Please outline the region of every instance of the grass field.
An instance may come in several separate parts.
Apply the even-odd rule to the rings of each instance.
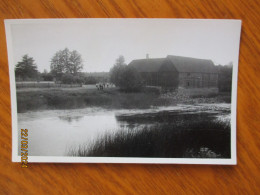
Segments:
[[[108,108],[120,109],[121,108],[148,108],[152,105],[156,106],[169,104],[168,103],[159,98],[159,93],[155,91],[151,90],[146,90],[142,92],[136,93],[127,93],[121,92],[116,88],[109,88],[102,91],[94,88],[60,88],[56,89],[50,88],[41,89],[33,88],[34,89],[26,88],[28,89],[17,90],[17,97],[18,111],[19,113],[24,112],[31,110],[56,109],[70,109],[99,106],[99,107]]]
[[[83,85],[79,84],[60,84],[53,82],[49,81],[45,81],[37,82],[33,81],[29,82],[28,81],[26,82],[16,82],[16,88],[18,89],[25,88],[23,89],[30,88],[65,88],[80,87]]]
[[[136,92],[128,93],[119,91],[117,88],[106,88],[103,90],[97,90],[94,85],[87,85],[87,86],[71,88],[23,88],[17,89],[17,104],[18,112],[20,113],[28,111],[44,110],[49,109],[72,109],[88,107],[98,107],[118,109],[130,109],[134,108],[143,109],[149,108],[152,106],[162,106],[175,105],[179,103],[191,103],[200,101],[204,103],[208,101],[215,102],[222,101],[227,102],[230,101],[230,94],[221,94],[217,99],[214,97],[207,98],[203,97],[197,98],[198,101],[194,101],[189,98],[184,100],[183,96],[179,98],[165,97],[161,95],[158,89],[152,88],[145,88],[140,92]]]

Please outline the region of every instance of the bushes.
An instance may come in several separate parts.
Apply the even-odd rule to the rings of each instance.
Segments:
[[[69,84],[73,83],[74,79],[72,75],[70,74],[66,74],[61,77],[61,82],[65,84]]]
[[[98,83],[98,81],[96,77],[90,76],[86,76],[84,79],[84,84],[94,84]]]
[[[61,82],[64,84],[80,84],[84,82],[84,79],[81,77],[77,75],[68,74],[64,74],[61,78]]]
[[[220,92],[231,92],[232,86],[232,65],[228,66],[229,65],[223,66],[220,65],[218,66],[219,72],[218,87]]]
[[[52,74],[51,73],[43,72],[45,73],[41,73],[40,76],[41,77],[43,81],[53,81],[53,77],[54,78]]]
[[[140,91],[143,85],[143,83],[140,75],[135,68],[123,65],[115,65],[110,71],[110,81],[113,83],[122,90],[126,92],[133,92]]]
[[[121,79],[119,85],[119,87],[127,92],[140,91],[143,85],[142,80],[140,75],[135,68],[128,66],[126,66],[123,70],[121,74]]]

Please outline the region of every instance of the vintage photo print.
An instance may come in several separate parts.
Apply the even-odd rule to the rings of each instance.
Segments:
[[[238,62],[241,24],[240,20],[188,19],[22,19],[5,20],[10,77],[12,118],[12,161],[21,162],[26,166],[27,162],[74,162],[97,163],[172,163],[195,164],[236,164],[236,110]]]

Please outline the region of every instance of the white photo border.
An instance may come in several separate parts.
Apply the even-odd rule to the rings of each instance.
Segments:
[[[234,45],[237,55],[236,59],[233,63],[232,83],[231,116],[231,159],[210,159],[188,158],[153,158],[119,157],[73,157],[41,156],[29,156],[28,162],[49,163],[132,163],[155,164],[204,164],[227,165],[237,165],[236,134],[236,123],[237,101],[237,89],[238,71],[239,51],[241,28],[242,21],[233,19],[224,20],[228,21],[236,23],[237,30],[240,32],[236,34],[237,45]],[[6,39],[8,55],[9,73],[10,82],[11,102],[12,130],[12,162],[21,162],[21,156],[18,155],[18,134],[17,127],[18,129],[17,112],[17,105],[16,90],[14,68],[14,64],[13,47],[12,40],[11,25],[16,24],[46,23],[66,22],[72,22],[86,20],[108,20],[162,20],[166,20],[191,21],[216,21],[224,19],[158,19],[140,18],[136,19],[130,18],[125,19],[117,18],[108,19],[100,18],[90,19],[83,18],[79,19],[7,19],[4,21],[5,25]]]

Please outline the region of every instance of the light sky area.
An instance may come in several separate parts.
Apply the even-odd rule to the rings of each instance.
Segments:
[[[95,72],[108,71],[112,67],[119,55],[124,55],[127,64],[133,60],[145,58],[147,53],[152,58],[162,58],[168,55],[175,55],[205,59],[210,59],[216,64],[226,64],[237,59],[239,43],[239,34],[240,22],[233,20],[183,20],[161,19],[83,19],[63,20],[21,20],[20,23],[12,24],[11,29],[13,56],[13,61],[16,63],[21,60],[23,55],[27,54],[34,58],[39,71],[50,70],[50,60],[57,51],[66,47],[70,50],[77,50],[82,56],[84,65],[83,72]]]

